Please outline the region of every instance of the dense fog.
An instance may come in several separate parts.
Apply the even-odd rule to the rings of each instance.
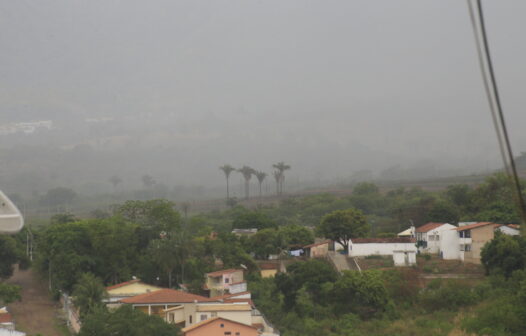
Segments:
[[[497,143],[483,88],[466,3],[462,1],[396,1],[222,0],[185,1],[163,0],[18,1],[0,0],[0,188],[11,193],[34,196],[55,187],[66,187],[90,194],[145,188],[145,174],[160,188],[199,197],[223,195],[224,177],[218,166],[228,163],[237,168],[246,165],[268,173],[264,191],[273,193],[272,165],[282,160],[292,167],[286,174],[286,184],[292,189],[372,179],[402,179],[465,175],[490,172],[501,166]],[[526,71],[524,38],[526,2],[519,1],[485,2],[490,42],[513,147],[517,155],[526,148],[526,112]],[[232,175],[233,195],[242,196],[242,175]],[[122,181],[112,186],[111,177],[116,176]]]

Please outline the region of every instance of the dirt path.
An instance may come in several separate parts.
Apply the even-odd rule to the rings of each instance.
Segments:
[[[22,286],[22,301],[10,304],[9,308],[15,319],[17,330],[23,331],[31,335],[36,334],[40,334],[44,336],[62,336],[63,334],[56,329],[56,317],[58,313],[59,305],[50,299],[45,281],[41,281],[35,273],[31,270],[15,270],[14,274],[7,282]]]

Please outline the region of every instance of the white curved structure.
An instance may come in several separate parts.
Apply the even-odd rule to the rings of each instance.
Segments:
[[[0,234],[14,234],[20,231],[24,225],[24,221],[23,217],[21,213],[12,201],[0,190]]]

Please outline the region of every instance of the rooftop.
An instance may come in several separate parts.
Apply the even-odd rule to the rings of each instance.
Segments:
[[[436,228],[445,224],[446,223],[443,223],[429,222],[417,228],[416,227],[416,232],[419,233],[425,233]]]
[[[162,289],[157,291],[143,294],[120,300],[120,302],[124,303],[133,304],[151,304],[174,303],[181,303],[204,302],[214,302],[218,299],[213,299],[181,291],[170,289]]]
[[[459,231],[469,230],[480,227],[489,225],[493,225],[495,227],[500,226],[500,224],[496,224],[491,222],[479,222],[477,223],[471,224],[459,227],[454,229],[454,230]]]
[[[303,247],[304,248],[310,248],[318,246],[323,245],[330,243],[330,240],[327,240],[327,241],[316,243],[310,244]]]
[[[13,321],[12,317],[10,313],[1,313],[0,316],[0,323],[9,323],[13,322]]]
[[[204,325],[215,322],[219,320],[225,321],[229,322],[248,327],[254,328],[254,327],[238,322],[220,317],[214,317],[198,323],[192,325],[181,330],[184,333],[198,328]]]
[[[216,304],[202,305],[198,305],[196,308],[198,312],[205,312],[230,311],[251,311],[252,309],[250,305],[248,304],[237,304],[231,303],[229,304]]]
[[[209,277],[217,277],[226,274],[233,273],[239,271],[244,271],[240,269],[225,269],[227,270],[222,270],[209,273],[205,274]]]
[[[110,286],[106,287],[106,289],[107,291],[118,288],[126,286],[132,284],[140,282],[140,280],[139,279],[135,279],[133,280],[132,280],[124,282]]]

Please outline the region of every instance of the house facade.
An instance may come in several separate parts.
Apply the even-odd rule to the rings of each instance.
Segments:
[[[310,258],[325,257],[328,253],[329,251],[330,241],[325,241],[321,242],[307,245],[303,247],[304,252],[305,250],[305,255]]]
[[[229,269],[208,273],[206,274],[205,289],[210,291],[210,297],[220,296],[229,293],[233,293],[242,292],[247,290],[247,286],[244,280],[244,275],[243,270],[239,269]]]
[[[349,249],[348,253],[350,257],[362,257],[374,255],[392,256],[396,266],[408,266],[416,264],[416,255],[417,249],[415,244],[416,240],[413,238],[409,238],[354,238],[349,241]]]
[[[454,230],[458,231],[459,243],[459,259],[463,261],[477,264],[481,263],[480,256],[481,250],[483,246],[494,238],[495,230],[501,225],[489,222],[479,222],[460,226]]]
[[[187,327],[181,330],[184,336],[223,336],[227,335],[236,336],[255,336],[260,335],[255,327],[235,321],[220,317],[215,317],[203,321],[192,326]]]
[[[163,288],[144,283],[137,279],[133,279],[133,280],[117,284],[112,286],[106,287],[106,291],[108,295],[108,298],[104,300],[109,306],[118,305],[120,300],[127,298],[136,296],[160,290]]]
[[[453,229],[457,227],[448,223],[435,223],[431,222],[417,228],[415,231],[418,248],[420,252],[436,254],[440,253],[440,242],[442,238],[442,232]]]

